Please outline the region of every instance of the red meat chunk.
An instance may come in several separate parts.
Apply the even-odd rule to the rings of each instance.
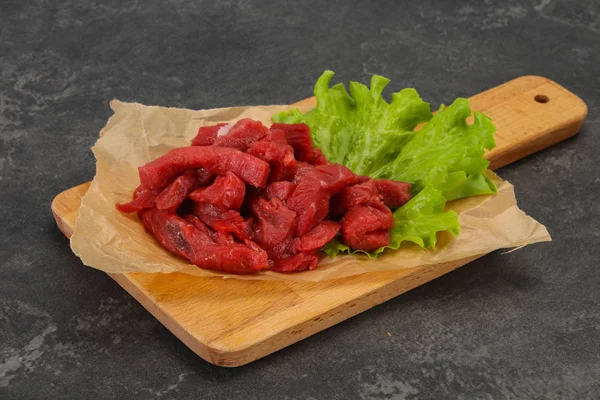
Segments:
[[[269,200],[275,197],[285,202],[291,195],[295,189],[297,185],[291,182],[287,181],[276,181],[278,182],[273,182],[266,187],[265,194],[268,200]]]
[[[314,148],[308,158],[308,162],[313,165],[325,165],[329,163],[319,148]]]
[[[261,141],[251,144],[248,150],[248,154],[252,155],[269,163],[271,168],[269,179],[271,181],[276,181],[291,180],[295,174],[296,166],[296,160],[294,157],[294,151],[291,146],[269,141]]]
[[[147,232],[153,235],[152,226],[151,227],[143,217],[145,211],[148,211],[148,209],[144,209],[137,212],[138,219],[141,221],[144,227]]]
[[[268,257],[265,251],[257,251],[244,245],[238,244],[219,245],[205,241],[199,230],[195,225],[176,215],[163,210],[151,209],[140,212],[145,226],[149,227],[156,238],[166,249],[175,254],[183,257],[200,267],[232,273],[243,274],[254,273],[268,267]]]
[[[221,231],[214,231],[200,220],[199,218],[192,214],[190,214],[185,217],[185,219],[197,227],[201,233],[205,241],[220,244],[228,244],[235,243],[234,237],[230,233]],[[261,250],[260,247],[255,247],[249,246],[256,250]],[[252,243],[248,239],[246,242]]]
[[[374,181],[377,188],[383,199],[383,201],[389,208],[397,208],[405,204],[411,197],[410,191],[412,186],[410,183],[398,181],[380,179]]]
[[[230,170],[247,183],[258,188],[264,188],[267,182],[269,174],[269,164],[257,158],[245,153],[230,153],[223,151],[218,158],[218,163],[213,169],[213,173],[221,175]],[[222,149],[225,150],[233,150],[231,149]]]
[[[256,251],[264,251],[256,242],[249,240],[245,240],[244,243],[250,248],[255,250]]]
[[[194,258],[191,259],[192,263],[202,268],[217,270],[229,273],[238,274],[249,274],[258,272],[269,267],[268,255],[264,250],[258,251],[252,249],[245,245],[237,243],[222,245],[218,244],[212,245],[206,245],[198,248],[194,254]]]
[[[220,128],[226,125],[228,125],[224,123],[210,126],[203,126],[199,128],[197,135],[192,141],[192,146],[209,146],[213,144],[217,137],[218,132]]]
[[[341,221],[341,232],[344,243],[356,250],[373,251],[380,247],[388,245],[390,240],[390,235],[389,231],[394,225],[394,220],[391,211],[387,208],[381,209],[368,206],[360,206],[352,209],[345,214]]]
[[[198,185],[197,172],[194,170],[189,170],[177,178],[169,185],[159,193],[155,200],[156,209],[157,208],[161,210],[166,210],[174,213],[187,197]]]
[[[198,185],[199,187],[208,185],[212,182],[215,176],[215,175],[206,169],[201,167],[197,169],[197,173]]]
[[[133,196],[133,201],[126,203],[120,203],[116,204],[116,208],[120,211],[126,213],[131,213],[139,211],[144,209],[151,208],[155,207],[155,199],[159,191],[150,189],[140,185],[135,190]]]
[[[229,209],[239,210],[244,200],[245,190],[245,185],[243,181],[232,172],[228,171],[225,175],[216,178],[212,185],[193,191],[189,196],[193,201],[208,203],[220,208],[225,211]]]
[[[269,129],[260,122],[249,119],[242,119],[235,124],[225,135],[217,137],[213,144],[214,146],[235,148],[245,152],[249,145],[268,136],[270,133]]]
[[[320,181],[322,186],[326,188],[332,195],[338,193],[347,186],[355,184],[359,181],[359,177],[352,172],[349,168],[338,164],[330,164],[326,165],[321,165],[316,167],[313,173]]]
[[[292,211],[287,207],[278,199],[274,198],[269,201],[263,198],[259,198],[252,206],[252,210],[257,219],[254,232],[254,239],[262,248],[269,249],[290,238],[294,235],[295,227],[296,212]]]
[[[293,183],[297,184],[302,178],[302,177],[315,169],[315,166],[305,162],[298,161],[296,165],[296,172],[292,180]]]
[[[290,124],[276,123],[271,126],[271,130],[276,129],[284,131],[285,133],[288,144],[293,147],[296,159],[305,162],[310,162],[313,146],[309,126],[303,123],[297,124]]]
[[[279,260],[287,258],[297,253],[296,246],[296,238],[291,238],[286,240],[279,243],[273,247],[267,250],[270,259],[274,261],[275,263]]]
[[[193,243],[206,244],[212,243],[212,241],[206,241],[204,237],[195,226],[177,215],[163,210],[152,209],[142,211],[139,215],[145,226],[168,251],[190,260],[193,256]]]
[[[284,259],[276,261],[270,269],[274,271],[281,272],[298,272],[308,270],[312,270],[316,268],[319,260],[318,255],[318,250],[308,252],[303,252],[296,254]]]
[[[296,232],[298,236],[304,235],[325,218],[329,210],[329,202],[331,195],[327,189],[321,185],[320,180],[311,174],[307,174],[301,179],[293,193],[287,200],[287,206],[298,214]]]
[[[296,245],[295,247],[297,251],[302,252],[319,249],[333,239],[340,229],[340,224],[333,221],[323,221],[305,235],[296,239]]]
[[[363,205],[371,205],[374,203],[381,202],[377,188],[373,181],[369,180],[369,181],[344,188],[341,194],[341,200],[343,205],[346,210]]]
[[[196,203],[193,209],[193,213],[204,223],[216,231],[228,232],[233,234],[241,240],[250,239],[250,232],[248,232],[248,225],[238,211],[230,210],[224,211],[214,205],[206,203]]]
[[[384,204],[375,184],[373,180],[368,180],[368,181],[344,188],[336,198],[332,199],[331,206],[336,215],[340,215],[345,213],[349,210],[358,206],[369,205],[376,208],[385,208]]]
[[[295,157],[299,161],[306,162],[313,165],[323,165],[328,163],[321,150],[317,148],[313,148],[313,146],[309,128],[305,123],[297,124],[286,124],[276,123],[271,126],[271,130],[281,130],[285,132],[287,142],[294,148]]]
[[[197,217],[192,214],[188,214],[185,218],[185,220],[192,224],[197,228],[198,228],[200,237],[207,243],[214,243],[215,232],[213,231]]]
[[[304,235],[323,220],[327,215],[329,211],[329,202],[332,195],[342,190],[345,186],[353,184],[358,181],[358,177],[347,168],[343,166],[335,164],[331,164],[317,167],[305,173],[287,202],[289,208],[298,213],[297,226],[297,232],[298,236]]]
[[[256,224],[256,218],[253,216],[249,216],[244,219],[244,232],[246,232],[248,237],[252,237],[253,236]],[[243,239],[244,242],[246,242],[250,240],[251,239]]]
[[[271,128],[270,133],[267,138],[263,139],[264,140],[270,141],[272,142],[281,144],[286,145],[288,144],[285,131],[280,129],[275,129]]]
[[[231,234],[226,232],[220,231],[215,231],[215,241],[217,244],[226,245],[235,243],[234,238]]]
[[[143,186],[152,189],[159,189],[165,187],[176,177],[188,169],[202,167],[215,174],[222,175],[229,171],[231,171],[248,183],[257,187],[264,187],[267,181],[269,170],[269,164],[257,158],[234,149],[227,148],[194,146],[174,149],[161,157],[139,168],[140,180]]]

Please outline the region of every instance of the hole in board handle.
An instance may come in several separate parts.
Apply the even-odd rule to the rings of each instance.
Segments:
[[[534,97],[534,100],[539,103],[548,103],[549,101],[549,100],[548,96],[539,94]]]

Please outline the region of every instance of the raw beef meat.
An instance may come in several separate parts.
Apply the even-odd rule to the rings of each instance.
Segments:
[[[217,177],[213,183],[209,186],[195,190],[188,196],[194,201],[208,203],[213,205],[223,210],[231,209],[236,210],[240,209],[244,200],[245,192],[245,184],[239,177],[232,172],[228,171],[225,175]]]
[[[136,212],[144,226],[166,249],[200,267],[229,273],[246,274],[268,269],[287,273],[311,270],[317,267],[321,248],[339,234],[345,244],[356,250],[372,251],[389,244],[394,219],[390,208],[398,208],[410,199],[410,184],[387,180],[375,180],[355,174],[345,166],[329,163],[318,148],[313,147],[309,127],[304,124],[273,124],[269,129],[258,121],[243,119],[234,124],[221,124],[200,127],[191,146],[172,150],[163,156],[139,168],[140,182],[131,202],[116,205],[123,212]]]
[[[411,183],[398,181],[379,179],[374,181],[377,189],[381,195],[386,206],[393,209],[400,207],[406,203],[410,198]]]

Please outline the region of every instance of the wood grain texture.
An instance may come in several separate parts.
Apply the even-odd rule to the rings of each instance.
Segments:
[[[219,278],[200,278],[178,273],[172,274],[111,274],[113,278],[194,352],[207,361],[220,366],[239,366],[255,360],[296,342],[453,270],[477,258],[473,257],[449,263],[396,271],[379,272],[317,283],[301,282],[223,280]],[[583,101],[556,83],[538,76],[524,76],[470,98],[473,109],[482,111],[492,118],[498,129],[496,136],[497,147],[487,154],[493,168],[501,167],[576,134],[587,114],[587,107]],[[59,229],[68,237],[72,235],[81,199],[89,187],[88,182],[58,194],[51,205]],[[298,102],[297,106],[315,104],[314,97]],[[542,96],[547,102],[535,101],[536,96]]]

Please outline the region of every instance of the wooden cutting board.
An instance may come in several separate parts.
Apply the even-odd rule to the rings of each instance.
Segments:
[[[241,366],[283,348],[451,271],[479,257],[478,256],[449,263],[395,271],[378,272],[318,283],[274,281],[253,281],[213,278],[199,278],[179,273],[169,274],[155,274],[135,273],[110,275],[115,280],[193,351],[208,362],[222,366]],[[470,98],[472,109],[482,111],[492,118],[498,130],[496,136],[497,147],[487,155],[493,170],[577,134],[587,113],[587,107],[581,99],[554,82],[539,76],[523,76]],[[89,187],[89,182],[59,193],[51,205],[59,229],[68,237],[72,235],[81,199]],[[313,97],[296,104],[316,104]]]

